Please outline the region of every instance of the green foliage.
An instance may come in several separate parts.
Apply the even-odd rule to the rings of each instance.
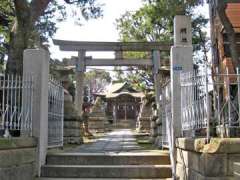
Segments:
[[[92,70],[85,73],[85,81],[84,83],[87,88],[90,92],[90,96],[92,95],[91,93],[100,93],[104,91],[107,85],[109,85],[112,80],[110,73],[104,70]]]
[[[66,0],[62,1],[56,0],[49,0],[49,2],[46,9],[40,9],[44,7],[35,7],[41,12],[45,12],[39,17],[37,17],[37,22],[33,21],[35,29],[29,31],[35,31],[28,33],[29,29],[25,29],[22,33],[28,35],[26,34],[31,34],[34,36],[29,36],[27,41],[32,42],[33,40],[33,44],[42,44],[49,41],[47,40],[53,36],[57,30],[57,23],[64,21],[68,17],[74,18],[78,25],[83,19],[88,20],[92,18],[97,18],[102,15],[101,4],[96,3],[96,0]],[[0,3],[0,58],[1,62],[7,59],[9,50],[10,36],[10,32],[18,28],[17,23],[20,24],[25,22],[17,22],[22,20],[19,20],[16,15],[24,14],[26,9],[22,8],[16,8],[16,1],[10,0],[1,0]],[[27,8],[31,9],[34,3],[41,0],[25,0],[22,2],[23,6],[27,3]],[[28,16],[22,17],[30,19],[32,18]],[[35,38],[35,35],[40,37]],[[35,43],[39,40],[40,42]]]
[[[108,72],[104,70],[92,70],[85,73],[85,78],[86,82],[93,80],[100,79],[100,80],[104,80],[108,83],[110,83],[112,79],[109,72]]]
[[[6,59],[6,57],[8,50],[9,34],[9,29],[12,25],[14,18],[13,8],[13,4],[11,1],[7,0],[1,0],[0,5],[0,63],[1,69],[4,64],[4,59]]]
[[[173,21],[175,15],[184,14],[192,16],[193,34],[193,39],[194,49],[196,57],[200,57],[198,53],[202,53],[206,56],[205,51],[210,49],[206,47],[207,40],[208,41],[206,33],[202,30],[207,26],[208,20],[201,15],[194,14],[194,8],[199,5],[203,3],[203,1],[191,0],[149,0],[143,0],[144,4],[140,9],[135,12],[127,12],[118,19],[116,20],[117,28],[119,32],[121,42],[122,41],[158,41],[168,43],[173,43]],[[127,78],[125,78],[126,81],[130,81],[131,83],[136,85],[139,89],[153,89],[153,82],[152,71],[144,67],[140,69],[130,68],[131,72],[127,74]],[[149,54],[143,53],[128,52],[124,54],[124,57],[144,58],[148,57],[149,59]],[[169,59],[169,53],[161,53],[161,59]],[[197,58],[197,61],[202,60],[202,56],[201,58]]]

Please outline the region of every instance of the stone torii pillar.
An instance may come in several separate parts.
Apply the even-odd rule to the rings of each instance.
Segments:
[[[78,58],[76,60],[76,91],[75,102],[75,106],[79,116],[81,116],[82,112],[83,97],[84,93],[84,85],[85,67],[85,51],[79,51],[78,54]]]
[[[152,52],[153,66],[153,74],[154,78],[155,94],[155,100],[157,109],[157,113],[158,119],[160,126],[162,126],[162,122],[161,109],[161,104],[160,95],[162,94],[161,85],[160,86],[161,80],[161,75],[160,71],[161,63],[160,51],[159,50],[155,50]],[[161,139],[158,140],[161,142]]]

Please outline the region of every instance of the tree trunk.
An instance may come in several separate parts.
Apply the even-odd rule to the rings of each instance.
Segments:
[[[9,50],[8,55],[7,68],[6,72],[8,73],[15,74],[20,74],[21,76],[23,69],[23,51],[28,48],[33,48],[37,46],[39,46],[39,36],[37,32],[34,27],[36,22],[40,16],[41,16],[51,0],[32,0],[30,4],[27,0],[14,0],[14,4],[16,15],[15,22],[10,33],[10,37]]]
[[[233,66],[240,68],[239,54],[238,53],[237,47],[236,34],[232,25],[229,19],[226,14],[226,10],[225,12],[227,6],[226,2],[222,1],[223,0],[218,0],[218,5],[217,9],[218,15],[223,25],[227,35],[229,43],[230,43],[230,50],[233,64],[235,65]]]
[[[19,26],[17,28],[13,30],[10,34],[10,38],[9,49],[7,67],[7,73],[16,74],[22,75],[23,63],[23,52],[28,46],[29,32],[27,33],[22,33],[23,29],[24,31],[28,31],[28,28],[24,28]]]

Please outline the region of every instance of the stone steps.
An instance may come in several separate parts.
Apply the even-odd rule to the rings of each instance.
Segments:
[[[112,153],[107,154],[103,153],[71,153],[49,154],[47,157],[47,164],[42,167],[41,175],[43,178],[101,178],[105,179],[110,178],[119,178],[117,179],[125,178],[138,179],[167,178],[171,178],[171,169],[169,155],[166,151],[161,153],[122,153],[118,154]]]
[[[172,180],[172,178],[160,178],[162,179],[157,178],[151,179],[153,178],[149,179],[141,179],[143,178],[139,179],[134,179],[130,178],[132,179],[126,178],[38,178],[35,180]]]
[[[169,165],[90,165],[86,166],[82,165],[46,165],[42,167],[42,177],[52,177],[56,178],[60,177],[69,178],[167,178],[171,177],[171,166]]]
[[[166,165],[170,164],[170,160],[169,155],[168,153],[156,154],[145,155],[143,154],[138,155],[132,154],[126,155],[128,154],[111,154],[113,155],[98,154],[68,153],[64,153],[62,154],[56,154],[48,155],[47,158],[47,164],[50,165],[156,165],[154,164],[161,165]]]

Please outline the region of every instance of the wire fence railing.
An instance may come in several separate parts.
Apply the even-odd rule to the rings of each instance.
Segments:
[[[184,136],[188,135],[195,136],[205,136],[206,134],[208,140],[210,136],[231,137],[238,137],[240,134],[240,115],[239,117],[240,109],[240,72],[237,68],[236,73],[229,73],[228,68],[225,73],[210,73],[206,68],[205,73],[198,72],[194,72],[182,73],[180,78],[181,84],[181,108],[182,114],[181,120],[182,126],[182,131]]]
[[[32,119],[33,85],[33,75],[26,75],[20,76],[16,75],[2,74],[0,77],[0,137],[3,136],[7,137],[8,136],[21,136],[25,135],[30,136],[32,135]]]
[[[161,102],[162,108],[162,147],[167,148],[169,148],[170,142],[169,136],[171,133],[170,131],[171,127],[172,117],[171,100],[171,84],[169,80],[162,88]]]
[[[61,83],[56,80],[52,78],[49,79],[48,92],[48,145],[51,149],[51,147],[63,146],[63,140],[64,112],[64,89]]]

